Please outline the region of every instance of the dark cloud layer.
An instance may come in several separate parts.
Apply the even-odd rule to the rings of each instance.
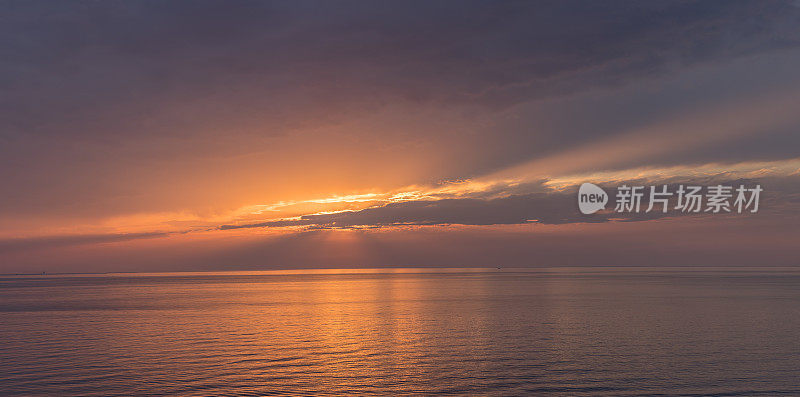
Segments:
[[[591,223],[614,221],[632,222],[687,215],[702,217],[705,212],[690,214],[675,210],[676,196],[670,198],[670,207],[666,213],[662,211],[660,204],[656,204],[651,212],[645,212],[649,204],[649,186],[656,186],[659,190],[662,185],[642,180],[627,180],[613,185],[601,184],[610,196],[605,210],[591,215],[581,214],[577,206],[577,188],[544,193],[516,194],[493,198],[467,198],[411,201],[391,203],[382,206],[355,211],[345,211],[327,214],[302,215],[300,219],[272,221],[248,224],[219,226],[221,230],[248,228],[302,226],[321,228],[375,227],[409,225],[500,225],[534,223],[547,224]],[[759,184],[765,189],[760,198],[760,211],[763,216],[796,216],[800,179],[793,177],[769,178],[767,182],[750,179],[720,180],[711,177],[683,184],[693,184],[703,186],[720,185],[737,187],[742,185],[750,189]],[[645,186],[639,212],[614,212],[616,188],[623,185],[632,186]],[[679,183],[667,183],[668,192],[676,193]],[[700,194],[708,193],[705,186]]]
[[[224,225],[219,228],[223,230],[241,228],[264,227],[309,226],[328,228],[345,228],[359,226],[436,225],[448,224],[475,225],[518,224],[529,222],[552,224],[587,222],[602,222],[608,220],[609,215],[583,216],[577,211],[574,194],[544,193],[528,194],[489,199],[479,199],[475,198],[414,201],[392,203],[379,207],[355,211],[347,211],[330,214],[312,215],[304,215],[298,220],[288,220],[239,225]]]
[[[139,134],[158,134],[191,125],[196,115],[205,123],[216,121],[227,127],[232,120],[251,120],[257,111],[275,127],[329,118],[346,109],[399,96],[413,101],[464,102],[500,107],[538,97],[585,89],[590,85],[616,85],[638,75],[651,75],[674,67],[797,46],[800,41],[797,25],[800,10],[789,2],[773,1],[590,2],[586,1],[508,2],[317,2],[183,1],[29,2],[4,2],[0,43],[3,116],[6,132],[96,134],[107,128],[137,130]],[[299,106],[305,110],[301,117],[290,110]],[[181,110],[179,103],[189,101],[193,106]]]

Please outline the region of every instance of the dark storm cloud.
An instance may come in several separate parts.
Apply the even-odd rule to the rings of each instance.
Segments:
[[[460,102],[498,107],[598,85],[615,85],[639,75],[658,73],[672,67],[798,45],[798,8],[786,2],[593,2],[589,1],[505,2],[195,2],[36,2],[4,2],[0,43],[4,131],[108,135],[109,129],[159,133],[193,125],[196,116],[221,128],[256,112],[275,126],[294,126],[314,117],[334,117],[342,111],[397,97],[413,101]],[[301,106],[306,113],[298,115],[290,110]],[[180,102],[189,102],[189,109],[181,108]]]
[[[644,220],[655,219],[666,215],[659,212],[632,214],[599,213],[589,216],[583,215],[578,211],[574,192],[567,193],[539,193],[490,199],[447,199],[432,201],[415,201],[392,203],[379,207],[355,211],[347,211],[330,214],[306,215],[297,220],[288,220],[239,225],[222,225],[221,230],[260,227],[310,226],[320,228],[334,228],[396,226],[403,225],[442,225],[446,224],[477,225],[521,224],[531,222],[546,224],[587,223],[605,222],[612,218],[630,220]]]
[[[685,213],[674,209],[676,196],[671,197],[669,210],[664,214],[659,203],[648,213],[650,185],[660,189],[662,184],[644,180],[628,180],[612,184],[601,184],[610,198],[605,210],[591,215],[581,215],[577,206],[577,187],[546,193],[515,194],[493,198],[465,198],[398,202],[356,211],[347,211],[325,214],[303,215],[298,219],[220,226],[220,230],[298,226],[306,226],[313,229],[418,225],[498,225],[534,223],[546,224],[599,223],[613,221],[628,222],[645,221],[674,216],[701,216],[706,213]],[[722,179],[715,177],[696,179],[680,184],[705,186],[700,194],[708,193],[705,187],[719,184],[736,188],[741,185],[751,189],[759,183],[766,191],[760,195],[760,213],[769,216],[796,216],[800,200],[800,178],[791,177],[769,178],[764,181],[749,179]],[[644,186],[640,212],[614,212],[616,188],[623,185],[632,186]],[[664,181],[669,192],[676,193],[679,184]],[[730,202],[732,206],[735,195]]]

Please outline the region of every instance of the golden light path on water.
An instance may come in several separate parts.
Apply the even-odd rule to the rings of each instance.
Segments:
[[[0,356],[0,380],[7,394],[129,395],[134,394],[216,395],[311,394],[431,394],[514,395],[543,393],[569,395],[797,393],[799,343],[797,339],[800,270],[788,268],[616,268],[474,269],[295,270],[291,271],[24,276],[0,278]]]

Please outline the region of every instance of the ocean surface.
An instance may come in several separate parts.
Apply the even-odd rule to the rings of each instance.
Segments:
[[[639,268],[566,268],[558,269],[419,269],[17,276],[0,276],[0,395],[184,395],[189,396],[295,394],[332,395],[378,394],[533,395],[800,395],[800,269]]]

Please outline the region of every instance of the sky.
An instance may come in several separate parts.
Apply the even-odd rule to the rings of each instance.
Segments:
[[[800,5],[799,1],[401,1],[1,1],[0,21],[0,253],[0,273],[226,270],[323,267],[596,266],[800,266]],[[612,195],[620,185],[756,185],[764,188],[758,213],[713,213],[581,214],[577,206],[577,187],[584,182],[596,183]]]

